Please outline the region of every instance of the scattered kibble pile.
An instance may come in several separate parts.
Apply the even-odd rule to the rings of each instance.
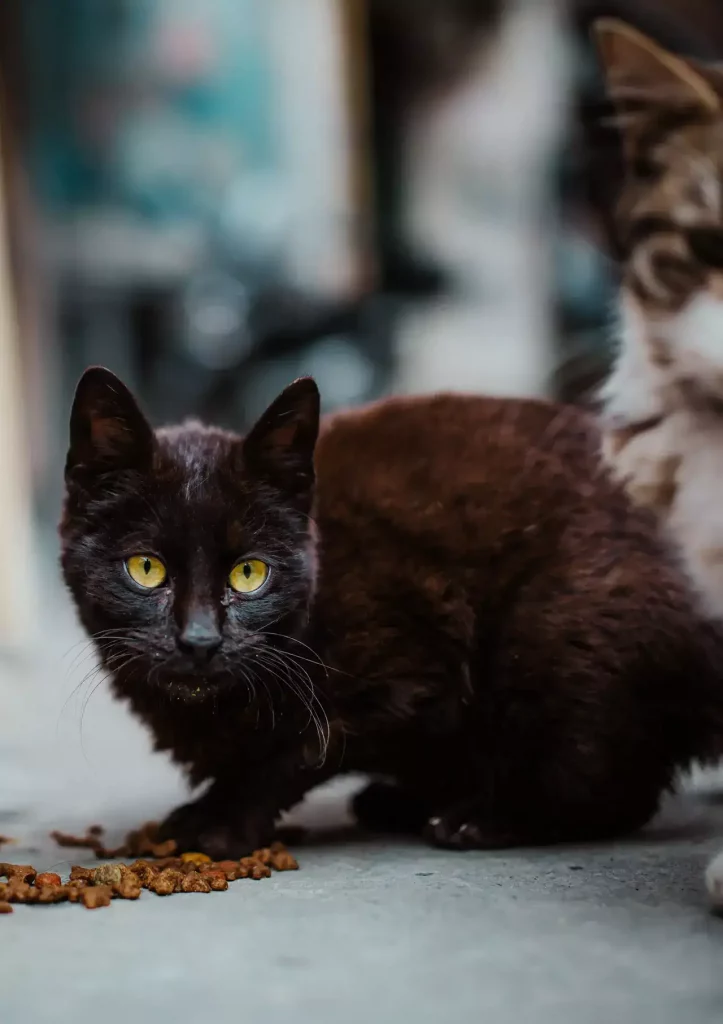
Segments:
[[[98,825],[90,826],[83,837],[55,831],[50,835],[60,847],[83,848],[92,850],[98,859],[108,859],[149,856],[162,859],[173,855],[177,849],[175,839],[160,842],[158,837],[159,827],[158,822],[147,822],[140,829],[129,832],[120,846],[114,848],[105,846],[102,837],[105,829]]]
[[[93,868],[78,866],[72,867],[68,881],[64,883],[58,874],[51,872],[37,873],[32,866],[0,862],[0,879],[7,878],[6,883],[0,882],[0,914],[12,914],[14,903],[51,904],[68,901],[82,904],[89,909],[109,906],[113,898],[136,900],[144,888],[161,896],[179,893],[203,893],[226,890],[230,881],[247,878],[258,880],[269,877],[272,871],[296,870],[299,864],[282,843],[275,843],[242,859],[213,862],[205,854],[188,852],[176,856],[176,842],[157,843],[157,824],[148,822],[142,829],[129,833],[123,845],[114,850],[104,847],[101,837],[104,830],[95,825],[82,837],[53,833],[53,837],[62,847],[78,846],[93,850],[98,858],[135,856],[136,860],[130,864],[121,863],[105,864]]]

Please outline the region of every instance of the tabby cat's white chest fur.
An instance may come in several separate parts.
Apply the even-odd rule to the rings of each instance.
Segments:
[[[703,380],[712,398],[723,397],[723,301],[703,292],[676,315],[658,323],[644,318],[631,298],[622,302],[622,343],[616,368],[604,391],[607,418],[611,428],[605,441],[605,455],[615,474],[624,481],[633,499],[657,512],[702,599],[706,610],[723,618],[723,412],[705,402],[685,401],[685,387]],[[672,355],[670,365],[657,365],[653,353],[661,342]]]

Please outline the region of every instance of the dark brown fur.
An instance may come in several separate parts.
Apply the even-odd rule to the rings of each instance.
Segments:
[[[311,453],[317,413],[314,386],[303,380],[287,390],[246,440],[190,424],[152,437],[122,384],[97,369],[82,381],[74,408],[66,509],[61,527],[64,573],[88,632],[116,629],[110,651],[99,635],[98,651],[112,672],[112,685],[151,729],[157,746],[187,768],[192,782],[211,781],[206,794],[172,815],[165,828],[189,848],[238,854],[267,838],[276,817],[315,784],[341,771],[362,771],[394,780],[397,789],[372,789],[357,806],[375,822],[421,828],[437,843],[477,847],[606,837],[632,830],[650,818],[679,767],[714,751],[721,722],[721,641],[714,629],[696,620],[683,579],[668,563],[648,514],[634,510],[597,464],[598,436],[583,413],[539,402],[455,396],[392,400],[325,421],[316,449],[315,527],[306,516],[312,497]],[[252,549],[276,564],[274,587],[263,601],[238,605],[225,594],[225,573]],[[128,590],[119,560],[138,550],[163,555],[170,573],[166,593],[142,598]],[[223,637],[217,660],[199,666],[177,648],[180,634],[201,613]],[[306,671],[329,722],[328,751],[295,690],[312,700]],[[310,545],[319,536],[316,582]]]

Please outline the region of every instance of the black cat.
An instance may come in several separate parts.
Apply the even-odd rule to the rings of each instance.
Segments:
[[[245,438],[194,424],[153,432],[127,389],[108,370],[90,369],[80,381],[72,413],[66,501],[61,528],[63,573],[118,696],[124,697],[195,783],[210,782],[201,798],[171,814],[163,829],[183,846],[221,856],[242,854],[269,838],[279,812],[297,802],[309,788],[343,770],[365,771],[394,783],[369,789],[357,806],[374,823],[425,830],[431,841],[460,848],[610,837],[644,824],[681,766],[718,751],[723,721],[723,641],[714,627],[697,618],[686,584],[667,558],[648,514],[634,510],[598,464],[596,430],[581,412],[540,402],[453,396],[390,400],[325,421],[317,443],[320,400],[313,380],[300,379],[284,391]]]

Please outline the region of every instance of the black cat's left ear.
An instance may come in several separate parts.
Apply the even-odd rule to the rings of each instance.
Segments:
[[[243,457],[246,468],[254,474],[278,487],[291,497],[297,497],[303,505],[309,503],[314,482],[314,451],[319,429],[320,397],[316,382],[309,377],[298,379],[286,388],[264,413],[243,441]]]

